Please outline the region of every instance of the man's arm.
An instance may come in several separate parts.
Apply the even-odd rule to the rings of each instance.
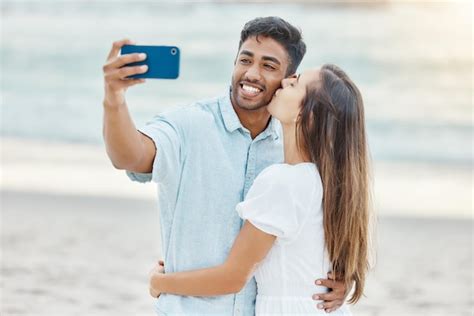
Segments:
[[[122,67],[129,63],[144,60],[146,56],[135,54],[124,55],[118,56],[121,47],[126,44],[134,44],[128,39],[114,42],[106,63],[103,67],[105,91],[103,106],[104,111],[103,126],[103,135],[106,147],[107,153],[113,165],[118,169],[124,169],[136,172],[147,173],[151,172],[156,150],[155,145],[151,139],[137,131],[130,115],[126,104],[125,95],[126,91],[129,87],[146,82],[142,79],[126,79],[126,77],[135,74],[143,73],[147,71],[146,66]]]
[[[271,248],[276,238],[275,236],[268,234],[258,229],[249,222],[246,221],[242,229],[237,237],[226,261],[221,265],[209,268],[184,272],[170,273],[163,274],[159,267],[151,271],[150,279],[150,292],[155,297],[162,293],[168,293],[177,295],[198,296],[212,296],[236,293],[241,290],[252,276],[258,264],[264,259]]]

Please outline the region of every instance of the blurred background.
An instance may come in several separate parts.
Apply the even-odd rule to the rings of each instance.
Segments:
[[[377,216],[375,265],[367,283],[366,296],[353,309],[354,315],[473,315],[473,272],[472,165],[473,161],[472,64],[472,3],[460,1],[315,1],[254,3],[234,1],[201,2],[57,0],[2,0],[1,5],[1,252],[0,315],[153,315],[152,298],[148,296],[147,273],[161,256],[158,226],[159,220],[155,185],[131,183],[123,171],[115,170],[107,158],[102,139],[103,66],[113,41],[128,37],[143,45],[175,45],[181,48],[181,72],[178,80],[148,80],[146,84],[131,88],[126,95],[135,125],[140,126],[164,109],[227,93],[241,29],[246,22],[258,16],[276,15],[301,28],[308,50],[299,70],[334,62],[349,73],[363,93],[374,172],[374,200]]]

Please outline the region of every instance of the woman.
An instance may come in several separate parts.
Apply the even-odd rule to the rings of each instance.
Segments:
[[[359,90],[342,70],[333,65],[324,65],[321,69],[306,71],[297,78],[287,78],[282,81],[282,88],[276,91],[267,111],[282,123],[285,163],[269,166],[257,176],[244,201],[236,205],[237,212],[245,222],[225,262],[217,267],[190,271],[164,274],[162,269],[155,268],[150,275],[150,293],[156,297],[162,293],[197,296],[213,296],[239,292],[250,278],[255,275],[258,291],[256,303],[256,315],[313,314],[323,313],[311,296],[317,288],[309,280],[325,277],[330,270],[333,276],[344,281],[348,289],[354,283],[354,287],[349,303],[356,303],[362,295],[368,264],[368,156],[365,132],[363,103]],[[332,314],[339,315],[350,315],[348,308],[344,305]]]

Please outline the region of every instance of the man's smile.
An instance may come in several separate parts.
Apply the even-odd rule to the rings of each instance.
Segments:
[[[244,97],[249,98],[254,98],[258,96],[265,90],[262,86],[245,82],[240,82],[239,87],[240,85],[240,92]]]

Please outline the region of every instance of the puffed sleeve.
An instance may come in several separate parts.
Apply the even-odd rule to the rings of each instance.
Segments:
[[[293,174],[289,173],[283,165],[274,165],[264,170],[261,174],[257,176],[244,201],[237,205],[236,210],[241,218],[250,222],[256,227],[262,231],[277,237],[276,243],[287,243],[291,242],[296,238],[306,219],[311,209],[307,200],[311,195],[312,192],[306,192],[299,190],[302,187],[297,184],[298,178]],[[313,191],[314,188],[305,188]]]
[[[156,116],[138,131],[149,137],[154,142],[156,149],[155,158],[153,162],[153,168],[151,173],[140,173],[129,171],[126,172],[129,178],[134,181],[143,182],[167,183],[172,182],[174,177],[178,177],[182,166],[183,132],[184,116],[180,116],[180,109],[161,114]]]

